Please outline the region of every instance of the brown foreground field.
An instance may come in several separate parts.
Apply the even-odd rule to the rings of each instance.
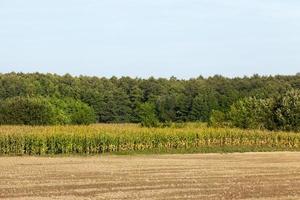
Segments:
[[[148,155],[126,156],[80,157],[0,157],[0,199],[250,199],[300,199],[300,152],[275,152],[271,153],[198,154],[184,155]]]

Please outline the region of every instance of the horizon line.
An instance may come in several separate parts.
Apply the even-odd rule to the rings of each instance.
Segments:
[[[159,79],[170,79],[174,78],[178,80],[188,80],[197,79],[201,78],[206,79],[217,77],[221,77],[229,79],[247,78],[260,77],[267,77],[288,76],[300,76],[300,71],[296,73],[292,74],[271,74],[273,73],[268,74],[264,74],[254,73],[250,75],[237,75],[229,76],[222,74],[207,75],[207,76],[199,74],[199,75],[192,77],[184,78],[180,78],[175,75],[167,76],[169,77],[163,76],[158,76],[150,75],[145,77],[145,76],[123,75],[114,75],[110,76],[102,75],[80,74],[78,74],[69,72],[65,73],[51,72],[31,71],[23,72],[25,71],[17,71],[1,72],[0,70],[0,75],[11,74],[42,74],[46,75],[48,74],[60,76],[64,76],[69,75],[75,78],[78,77],[93,77],[110,79],[115,78],[119,79],[123,78],[142,79],[152,79],[150,78]]]

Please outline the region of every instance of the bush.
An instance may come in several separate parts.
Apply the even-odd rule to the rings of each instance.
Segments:
[[[89,124],[95,122],[95,115],[93,110],[88,105],[76,100],[71,99],[63,100],[51,98],[35,97],[15,97],[0,101],[0,124],[23,125],[40,125],[75,124]]]
[[[270,99],[266,99],[246,98],[239,101],[232,105],[229,114],[229,119],[233,126],[241,128],[249,128],[253,129],[257,128],[262,129],[276,130],[293,131],[300,131],[300,91],[293,89],[277,97]]]
[[[300,91],[298,90],[290,90],[285,93],[285,94],[280,96],[275,99],[274,104],[272,110],[273,115],[272,116],[272,122],[270,126],[270,129],[280,130],[291,131],[300,131]]]
[[[222,112],[217,110],[213,110],[210,117],[208,125],[214,127],[225,127],[228,123],[226,117],[226,115]]]
[[[2,100],[0,106],[0,124],[11,124],[18,125],[16,124],[33,125],[40,125],[55,124],[57,123],[56,114],[56,110],[52,104],[47,100],[43,98],[35,97],[37,98],[21,97],[16,97],[10,99]]]
[[[88,124],[95,123],[96,121],[96,116],[94,110],[86,104],[80,101],[75,100],[70,98],[62,99],[61,99],[54,98],[50,99],[51,104],[55,105],[55,108],[57,108],[57,113],[59,113],[59,120],[58,124]]]
[[[246,98],[239,101],[233,104],[230,109],[228,116],[230,121],[232,125],[236,127],[248,129],[249,128],[256,129],[254,128],[262,129],[267,128],[269,123],[268,122],[272,114],[271,115],[272,100],[268,99],[258,99],[251,97],[250,98]]]
[[[145,102],[147,103],[140,104],[138,108],[138,112],[142,127],[158,127],[159,125],[159,121],[156,114],[155,105],[151,103]]]
[[[67,99],[66,102],[66,106],[65,110],[68,115],[70,116],[71,124],[88,124],[95,123],[96,116],[93,109],[86,104],[82,102],[73,100],[74,99]]]

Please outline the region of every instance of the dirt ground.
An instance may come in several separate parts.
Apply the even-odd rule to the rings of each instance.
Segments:
[[[204,154],[180,155],[152,155],[85,157],[55,157],[51,158],[41,157],[0,157],[0,199],[119,199],[246,199],[250,200],[263,199],[300,199],[300,153],[280,152],[282,153]]]

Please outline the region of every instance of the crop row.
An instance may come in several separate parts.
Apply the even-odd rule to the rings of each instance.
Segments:
[[[256,149],[283,150],[300,150],[300,134],[294,133],[259,131],[247,131],[238,129],[194,128],[158,128],[142,128],[130,125],[93,125],[91,126],[44,127],[32,127],[20,126],[0,127],[0,154],[15,155],[37,155],[60,154],[94,154],[132,152],[170,152],[176,150],[187,151],[192,150],[201,152],[201,150],[209,148],[228,149],[232,148],[236,150],[251,151]]]

